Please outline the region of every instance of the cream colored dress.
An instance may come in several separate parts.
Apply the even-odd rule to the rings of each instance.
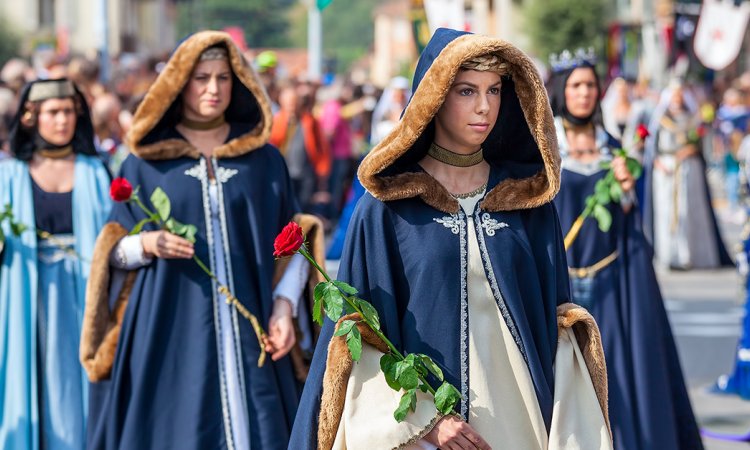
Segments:
[[[469,372],[469,424],[495,449],[532,450],[606,450],[612,448],[608,430],[582,355],[572,331],[562,332],[558,342],[552,427],[548,436],[535,393],[530,373],[493,296],[483,265],[472,216],[476,204],[484,196],[483,192],[473,197],[459,200],[468,218],[467,231],[468,244]],[[398,424],[392,416],[402,394],[389,388],[379,368],[380,352],[365,344],[361,360],[353,368],[348,384],[343,414],[333,449],[385,449],[396,448],[433,450],[437,448],[423,439],[439,419],[431,395],[418,392],[417,410],[409,414],[404,422]]]

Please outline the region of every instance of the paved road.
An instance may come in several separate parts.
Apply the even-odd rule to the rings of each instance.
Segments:
[[[735,347],[741,332],[741,324],[744,314],[744,293],[741,286],[741,279],[734,269],[716,271],[658,272],[666,307],[675,337],[683,369],[690,392],[696,416],[702,426],[735,434],[750,433],[750,402],[731,396],[713,394],[707,389],[723,374],[730,373],[733,368]],[[706,438],[704,442],[707,450],[750,450],[750,444]],[[731,245],[736,241],[740,231],[739,225],[723,224],[725,240]]]

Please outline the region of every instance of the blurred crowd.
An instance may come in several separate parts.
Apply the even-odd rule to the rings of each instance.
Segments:
[[[337,221],[348,199],[359,159],[386,135],[396,123],[411,94],[408,80],[403,77],[394,77],[388,86],[381,88],[367,82],[355,82],[346,76],[339,76],[326,86],[309,80],[303,75],[293,76],[281,66],[274,51],[245,54],[260,75],[272,103],[274,119],[271,141],[284,154],[298,198],[304,210],[321,216],[329,229]],[[693,128],[700,134],[701,156],[713,183],[720,188],[712,202],[724,205],[719,211],[725,220],[742,223],[746,216],[741,200],[746,176],[742,168],[750,164],[750,140],[748,133],[750,118],[750,70],[736,78],[717,77],[709,83],[674,83],[662,91],[651,88],[647,80],[613,79],[603,86],[601,119],[607,131],[627,149],[659,168],[658,158],[648,158],[644,141],[637,139],[639,126],[654,134],[664,126],[662,116],[672,102],[679,102],[699,126]],[[124,140],[136,109],[169,55],[146,57],[127,54],[112,60],[107,83],[103,83],[99,59],[77,55],[61,60],[52,56],[34,60],[34,64],[19,57],[8,61],[0,71],[0,159],[8,156],[8,125],[16,111],[19,93],[26,82],[38,79],[67,77],[75,82],[88,102],[94,127],[96,148],[114,176],[128,152]],[[658,154],[658,141],[654,138],[654,154]]]
[[[367,83],[355,83],[346,79],[338,79],[325,87],[304,77],[281,75],[275,53],[266,51],[255,55],[246,55],[254,64],[271,99],[274,119],[271,141],[284,154],[298,198],[305,211],[317,213],[328,224],[334,223],[343,208],[359,159],[395,125],[409,97],[410,87],[406,78],[396,77],[384,90]],[[53,79],[66,77],[72,80],[84,95],[88,103],[95,132],[96,148],[114,177],[128,152],[124,139],[131,125],[133,115],[151,84],[155,80],[167,57],[140,58],[132,54],[113,60],[110,79],[106,84],[101,81],[101,68],[98,59],[76,56],[64,61],[50,60],[49,64],[35,70],[29,62],[19,58],[8,61],[2,68],[0,75],[0,159],[8,156],[8,138],[9,125],[17,109],[18,98],[25,83],[38,79]]]

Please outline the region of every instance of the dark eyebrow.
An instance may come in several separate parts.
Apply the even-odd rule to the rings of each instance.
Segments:
[[[455,82],[454,86],[465,85],[472,88],[476,89],[480,88],[478,86],[472,83],[465,81],[460,81],[456,83]],[[494,87],[498,85],[501,85],[502,81],[498,81],[489,87]]]

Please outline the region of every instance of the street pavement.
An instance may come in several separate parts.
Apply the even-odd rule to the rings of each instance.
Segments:
[[[712,430],[734,434],[750,433],[750,401],[743,400],[738,397],[711,393],[710,388],[719,376],[733,371],[734,353],[741,331],[741,324],[744,314],[744,295],[741,278],[734,268],[711,271],[691,271],[685,272],[657,271],[684,373],[699,424]],[[750,449],[750,444],[705,437],[704,442],[707,450],[729,450]],[[731,253],[740,235],[740,225],[722,222],[723,233]]]

